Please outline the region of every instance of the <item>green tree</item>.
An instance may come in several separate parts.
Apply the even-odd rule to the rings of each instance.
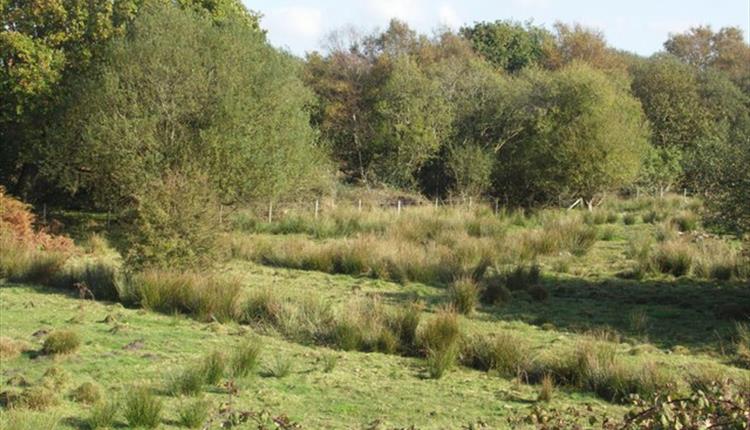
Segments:
[[[145,191],[148,183],[159,178],[162,171],[197,165],[208,175],[222,201],[229,204],[254,198],[278,196],[296,188],[308,178],[317,177],[312,171],[321,159],[313,144],[315,138],[305,107],[312,99],[300,80],[296,62],[269,46],[262,34],[234,21],[216,27],[207,19],[166,4],[146,7],[132,25],[126,37],[113,40],[92,70],[72,89],[74,94],[56,131],[59,141],[48,168],[61,183],[73,189],[91,189],[100,202],[118,206]]]
[[[512,21],[496,21],[494,22],[480,22],[468,27],[461,28],[460,33],[470,41],[475,50],[495,67],[511,72],[517,71],[529,66],[543,64],[554,47],[553,35],[542,27],[532,25],[530,22],[524,24]]]
[[[626,82],[618,81],[584,64],[576,63],[557,72],[532,71],[525,74],[529,90],[519,102],[527,113],[521,133],[501,148],[494,174],[495,192],[518,204],[527,205],[557,201],[561,198],[582,198],[591,206],[600,193],[629,184],[637,174],[647,143],[647,127],[638,102],[628,94]]]

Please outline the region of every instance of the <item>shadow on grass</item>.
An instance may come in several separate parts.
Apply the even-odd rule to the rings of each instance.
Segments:
[[[514,299],[505,307],[486,309],[490,320],[521,320],[535,325],[552,324],[555,328],[576,332],[605,328],[616,331],[622,336],[652,343],[662,348],[672,348],[679,345],[700,351],[722,351],[731,340],[737,322],[750,320],[750,284],[746,282],[715,282],[686,279],[664,280],[627,280],[615,278],[593,281],[576,278],[547,278],[542,281],[551,294],[545,302],[534,301],[524,293],[514,295]]]

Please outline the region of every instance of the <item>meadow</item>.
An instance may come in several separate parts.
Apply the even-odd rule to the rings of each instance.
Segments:
[[[399,211],[390,205],[325,204],[317,217],[307,209],[279,211],[270,223],[260,209],[247,208],[227,215],[221,239],[223,261],[210,271],[190,272],[153,269],[137,272],[121,270],[121,258],[108,241],[117,241],[116,224],[107,229],[106,217],[67,213],[67,229],[76,241],[74,253],[3,248],[0,259],[4,281],[0,289],[1,425],[6,429],[139,427],[162,428],[434,428],[549,428],[558,419],[596,429],[622,422],[636,400],[685,395],[717,385],[736,393],[750,390],[749,266],[738,241],[706,232],[700,222],[700,200],[671,195],[664,198],[611,198],[594,210],[497,211],[490,205],[437,207],[420,201]]]

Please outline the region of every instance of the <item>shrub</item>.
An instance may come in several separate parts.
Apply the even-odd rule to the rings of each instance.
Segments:
[[[468,366],[484,371],[494,370],[506,377],[516,377],[528,371],[531,361],[531,347],[528,341],[512,333],[505,331],[493,336],[477,336],[470,340],[464,348],[462,360]]]
[[[662,273],[668,273],[678,277],[688,274],[692,265],[694,252],[687,243],[680,241],[670,241],[662,244],[657,248],[655,253],[652,258],[654,266]]]
[[[539,392],[537,399],[537,401],[546,402],[550,402],[553,397],[555,389],[555,385],[554,380],[550,375],[544,375],[541,381]]]
[[[261,350],[261,346],[259,338],[254,340],[247,340],[241,343],[233,352],[231,360],[231,367],[232,375],[236,377],[245,377],[257,368],[258,360]]]
[[[203,374],[205,383],[211,385],[217,384],[225,375],[227,365],[226,361],[227,361],[226,357],[221,351],[214,351],[203,359],[203,362],[201,368],[201,373]]]
[[[60,329],[54,331],[48,335],[43,344],[42,351],[45,354],[66,354],[71,353],[78,349],[81,342],[80,337],[75,331]]]
[[[100,400],[92,406],[89,417],[87,418],[86,422],[91,429],[109,428],[113,426],[117,412],[118,412],[119,406],[117,402],[113,400]]]
[[[460,313],[467,315],[473,313],[479,298],[479,290],[474,280],[469,277],[462,277],[452,283],[449,289],[449,296],[451,305]]]
[[[199,394],[202,390],[206,378],[203,372],[203,368],[198,366],[193,366],[183,369],[181,372],[174,375],[169,382],[169,391],[174,395],[188,395],[193,396]]]
[[[78,386],[71,394],[71,398],[75,401],[81,403],[90,404],[94,404],[100,400],[102,395],[101,390],[99,386],[91,382],[85,382]]]
[[[160,424],[163,406],[162,401],[154,396],[149,388],[145,386],[136,386],[130,388],[126,395],[124,402],[124,417],[130,426],[135,427],[155,428]]]
[[[271,363],[267,365],[265,375],[278,378],[283,378],[287,376],[291,373],[293,364],[291,357],[287,355],[277,354],[274,359]]]
[[[211,411],[212,405],[210,401],[202,399],[197,399],[197,400],[185,403],[181,405],[178,411],[180,425],[184,427],[195,429],[196,428],[200,428],[208,419]]]

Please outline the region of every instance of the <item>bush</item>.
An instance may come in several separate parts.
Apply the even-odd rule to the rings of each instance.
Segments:
[[[493,370],[508,378],[516,377],[528,371],[531,361],[531,347],[528,341],[512,333],[506,331],[493,336],[477,336],[470,340],[464,348],[462,360],[467,366],[486,371]]]
[[[79,335],[74,331],[61,329],[59,330],[55,330],[47,336],[43,344],[42,351],[45,354],[67,354],[73,352],[79,348],[81,341]]]
[[[261,350],[261,346],[259,338],[254,340],[247,340],[241,343],[233,352],[231,360],[231,367],[232,375],[236,377],[245,377],[257,368],[258,364],[258,360]]]
[[[90,404],[94,404],[100,400],[102,395],[101,390],[99,386],[91,382],[85,382],[76,388],[71,394],[71,398],[75,401],[81,403]]]
[[[151,390],[145,386],[137,386],[129,389],[125,397],[124,416],[130,426],[135,427],[155,428],[160,424],[163,406],[162,402],[152,394]]]
[[[200,174],[189,174],[182,172],[166,172],[162,178],[154,180],[143,189],[143,193],[122,216],[122,225],[126,226],[122,251],[128,266],[138,270],[148,267],[153,268],[172,269],[176,267],[189,268],[206,268],[217,254],[216,232],[219,216],[219,206],[214,192],[210,187],[210,180]]]
[[[119,406],[117,402],[113,400],[100,400],[92,406],[89,417],[86,422],[91,429],[109,428],[113,426]]]
[[[185,403],[181,405],[178,411],[180,425],[184,427],[195,429],[201,427],[208,419],[211,411],[212,405],[210,401],[202,399],[199,399],[194,401]]]
[[[462,277],[452,283],[449,289],[449,296],[451,305],[460,313],[467,315],[471,315],[474,311],[479,299],[479,290],[474,280],[469,277]]]

